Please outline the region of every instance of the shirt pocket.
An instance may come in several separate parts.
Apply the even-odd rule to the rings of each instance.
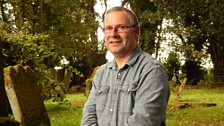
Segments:
[[[105,108],[107,102],[109,90],[111,88],[108,86],[97,86],[96,101],[96,110],[99,111],[103,111]]]
[[[138,83],[136,82],[137,83],[125,84],[127,85],[122,85],[120,89],[119,105],[119,112],[125,113],[127,114],[131,114],[132,112],[132,110],[134,106],[135,100],[135,96],[136,92],[138,89]]]

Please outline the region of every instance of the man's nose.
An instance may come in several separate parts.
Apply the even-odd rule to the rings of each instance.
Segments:
[[[113,28],[110,33],[110,34],[114,36],[114,35],[118,35],[118,31],[117,28]]]

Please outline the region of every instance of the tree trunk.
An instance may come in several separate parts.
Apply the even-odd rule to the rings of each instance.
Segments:
[[[44,27],[45,23],[44,10],[44,1],[43,0],[39,0],[39,28],[38,32],[41,33],[43,33],[45,30],[45,25]]]
[[[214,64],[214,76],[223,76],[224,74],[224,44],[223,39],[219,39],[218,41],[217,37],[213,36],[209,41],[210,41],[209,52],[211,56],[213,64]]]
[[[95,13],[94,9],[95,1],[93,0],[88,0],[87,5],[88,3],[87,8],[87,9],[89,16],[88,18],[87,16],[88,23],[92,25],[89,26],[91,27],[91,31],[90,36],[91,34],[90,38],[91,37],[92,48],[96,53],[97,51],[98,40],[97,33],[97,23],[93,20],[95,20]]]
[[[214,66],[214,74],[212,75],[217,76],[223,76],[224,74],[224,58],[222,57],[216,56],[216,58],[217,59],[219,60],[214,60],[215,58],[213,58],[212,58]]]
[[[9,106],[7,97],[4,84],[3,68],[3,61],[5,61],[1,59],[3,59],[2,51],[3,45],[3,43],[0,35],[0,60],[1,58],[0,63],[0,116],[8,116],[9,112]]]
[[[158,59],[159,51],[162,39],[162,31],[163,33],[162,24],[162,19],[161,21],[158,26],[159,26],[158,33],[157,41],[155,45],[155,58]]]
[[[7,21],[6,16],[4,12],[4,7],[5,1],[3,0],[1,2],[0,0],[0,5],[1,13],[2,21],[8,22]]]

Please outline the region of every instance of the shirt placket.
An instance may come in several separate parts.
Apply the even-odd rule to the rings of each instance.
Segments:
[[[109,111],[109,115],[107,119],[107,126],[110,126],[112,117],[114,110],[116,107],[118,100],[117,102],[118,98],[117,100],[118,96],[117,97],[118,93],[118,89],[121,82],[121,71],[119,70],[115,70],[116,74],[115,75],[115,82],[114,89],[112,93],[111,105],[110,106]]]

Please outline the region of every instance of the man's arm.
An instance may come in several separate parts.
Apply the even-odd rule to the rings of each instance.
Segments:
[[[94,86],[94,84],[91,89],[91,91],[87,101],[85,104],[84,108],[83,109],[83,114],[81,122],[81,126],[98,126],[96,112],[96,102],[95,98],[96,90]]]
[[[169,88],[167,75],[164,69],[159,65],[151,69],[146,69],[142,75],[141,75],[139,83],[140,85],[139,89],[136,92],[135,102],[134,107],[132,111],[132,115],[129,117],[128,121],[128,125],[131,126],[161,126],[162,121],[165,121],[165,116],[167,103],[169,98]]]

